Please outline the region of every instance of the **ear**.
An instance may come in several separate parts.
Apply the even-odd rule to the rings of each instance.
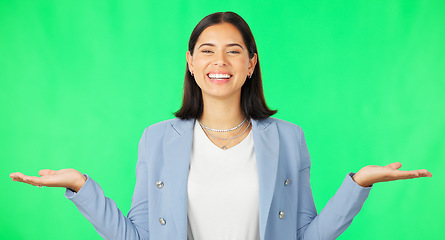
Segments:
[[[249,68],[248,66],[249,75],[252,74],[253,74],[257,61],[257,55],[255,52],[253,57],[249,59]]]
[[[191,51],[187,51],[186,56],[187,61],[189,70],[191,71],[189,72],[193,72],[193,65],[192,61],[193,63],[193,58],[190,52]]]

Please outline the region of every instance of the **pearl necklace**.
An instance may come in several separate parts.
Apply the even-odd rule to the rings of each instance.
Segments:
[[[244,130],[244,131],[238,134],[238,132],[235,136],[226,138],[222,138],[214,135],[207,131],[206,132],[208,135],[214,138],[221,140],[229,140],[237,138],[245,133],[249,128],[251,124],[250,121],[247,126]]]
[[[246,121],[247,120],[247,116],[240,124],[230,129],[216,129],[210,128],[204,125],[198,120],[197,120],[201,127],[207,130],[209,130],[215,132],[227,132],[235,130],[242,126]]]
[[[240,134],[240,132],[242,128],[239,129],[235,135],[236,136],[226,138],[222,138],[214,135],[210,133],[210,131],[205,128],[204,127],[201,122],[198,121],[198,122],[204,131],[208,136],[213,138],[221,144],[221,141],[228,141],[227,143],[220,147],[222,150],[226,150],[228,149],[227,147],[232,141],[232,140],[241,136],[250,128],[251,124],[251,122],[249,121],[245,129]],[[234,129],[238,128],[243,125],[239,125]],[[245,122],[244,120],[242,124]]]

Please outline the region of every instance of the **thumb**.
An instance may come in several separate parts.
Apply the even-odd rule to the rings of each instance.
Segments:
[[[48,169],[43,169],[39,171],[39,175],[41,176],[48,175],[54,175],[57,171],[52,170]]]
[[[396,170],[400,168],[401,168],[402,164],[399,162],[396,162],[392,163],[388,165],[387,166],[391,168]]]

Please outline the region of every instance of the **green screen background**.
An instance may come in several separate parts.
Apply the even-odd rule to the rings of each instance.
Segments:
[[[9,180],[10,172],[19,171],[35,176],[41,168],[75,168],[89,175],[101,184],[107,196],[113,199],[124,213],[128,212],[135,181],[135,167],[138,141],[145,127],[156,122],[171,118],[180,105],[188,39],[193,28],[205,16],[216,11],[236,11],[249,23],[257,42],[261,64],[266,98],[270,107],[279,110],[275,116],[299,125],[304,129],[312,159],[311,183],[318,212],[334,194],[347,173],[357,171],[364,165],[385,165],[397,161],[403,162],[403,169],[427,168],[434,174],[433,178],[375,184],[363,208],[350,227],[339,239],[443,239],[444,186],[445,132],[445,1],[224,1],[94,1],[2,0],[0,4],[0,158],[1,162],[0,239],[101,239],[93,227],[63,195],[65,189],[37,188]]]

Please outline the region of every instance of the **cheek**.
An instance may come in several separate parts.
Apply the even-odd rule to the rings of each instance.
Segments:
[[[207,66],[205,62],[201,61],[196,61],[194,67],[194,74],[195,72],[194,78],[196,83],[201,87],[201,82],[202,84],[205,80],[205,72],[206,66]]]
[[[232,66],[234,66],[234,68],[237,74],[237,78],[244,81],[248,74],[248,71],[249,63],[244,60],[246,59],[240,59],[235,62],[232,62]]]
[[[195,59],[194,63],[194,67],[197,69],[201,70],[206,68],[206,67],[209,63],[210,62],[206,59],[200,58],[196,58],[198,59]]]
[[[245,58],[237,60],[236,61],[233,65],[236,66],[238,71],[247,72],[249,66],[249,62],[248,59],[243,59]]]

